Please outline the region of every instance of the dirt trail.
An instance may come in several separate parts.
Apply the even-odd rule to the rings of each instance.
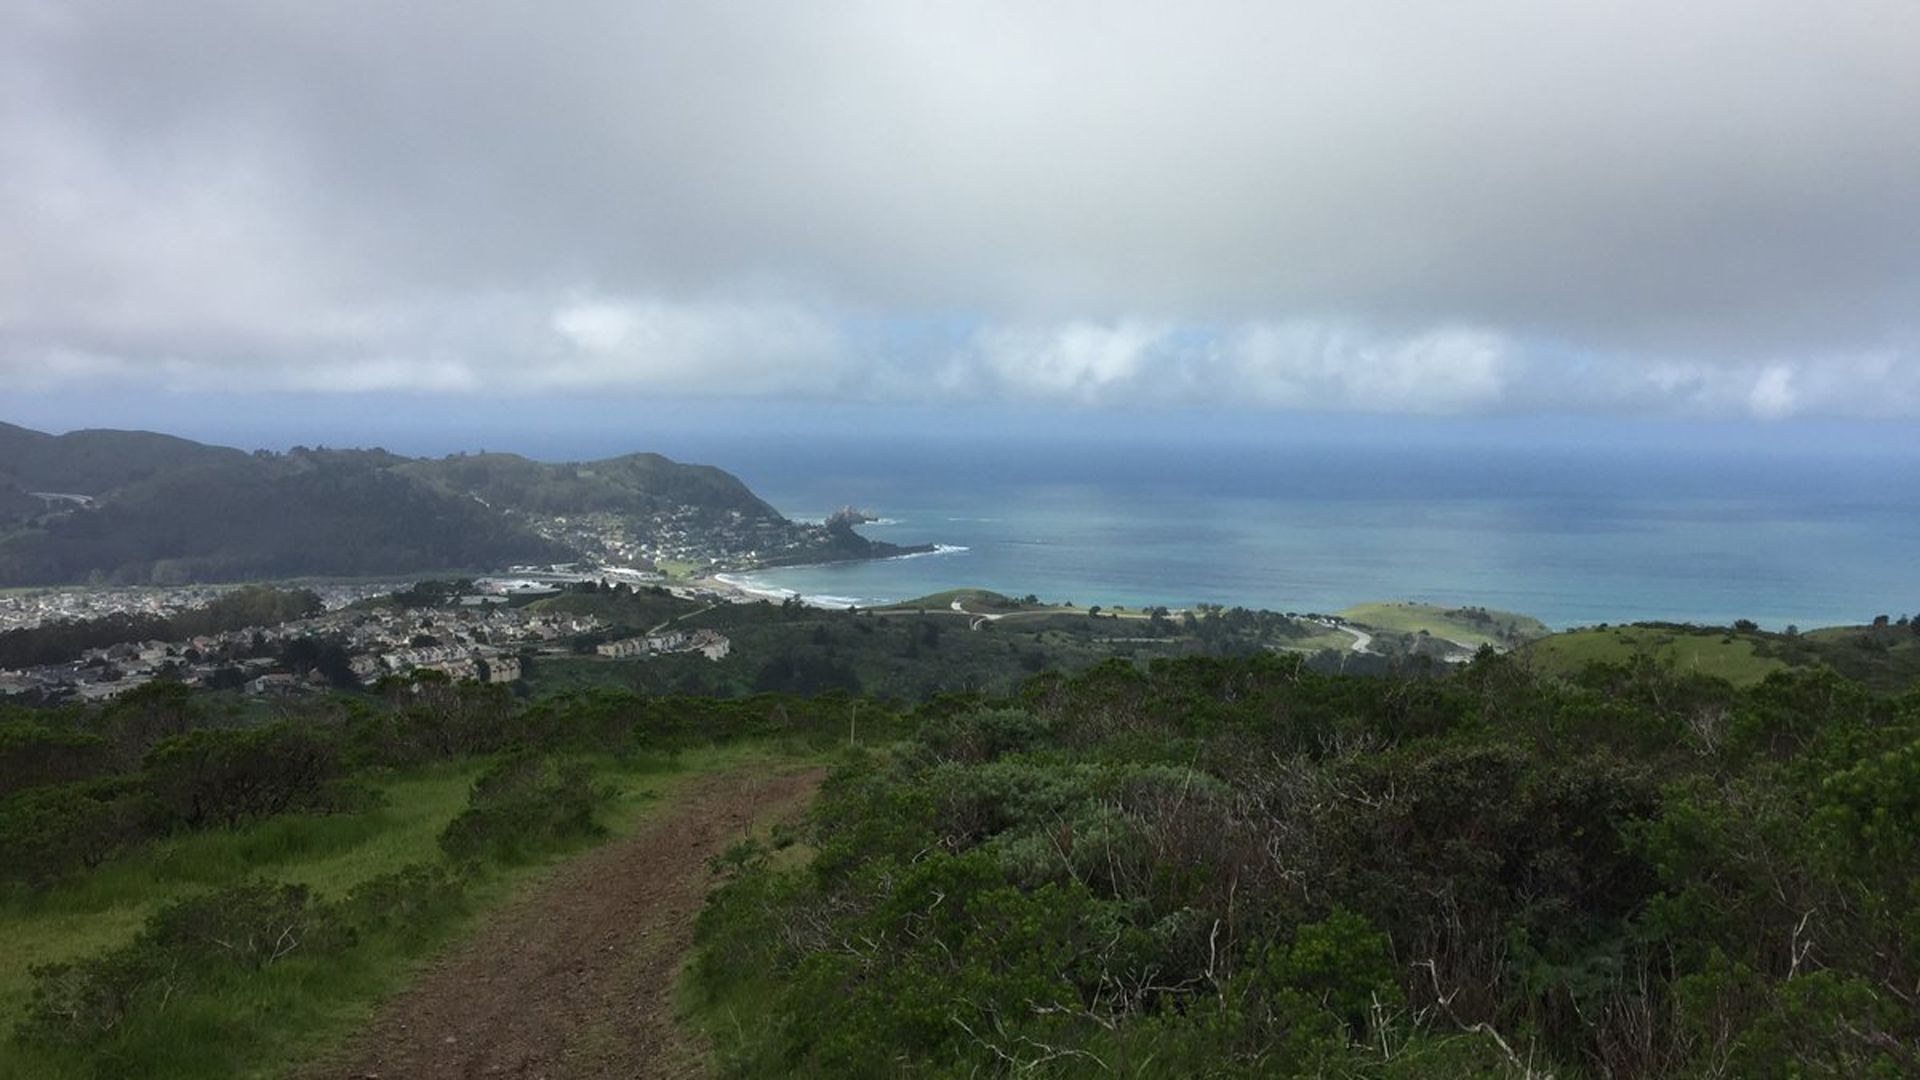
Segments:
[[[770,775],[764,766],[699,777],[673,798],[672,806],[631,835],[572,859],[493,915],[470,941],[439,961],[408,990],[384,1006],[336,1062],[308,1074],[316,1078],[423,1080],[472,1077],[597,1078],[689,1077],[701,1074],[699,1053],[675,1028],[671,998],[676,972],[691,949],[693,921],[712,883],[706,861],[749,828],[798,814],[826,774],[821,768]]]

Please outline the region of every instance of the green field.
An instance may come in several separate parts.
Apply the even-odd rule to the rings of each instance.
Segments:
[[[628,631],[645,631],[667,621],[702,609],[705,605],[700,602],[642,589],[629,591],[569,592],[535,601],[527,606],[532,611],[594,617],[611,630]]]
[[[1048,609],[1067,610],[1051,605],[1029,605],[1009,596],[989,590],[974,588],[958,588],[898,602],[874,609],[887,611],[950,610],[957,600],[967,611],[977,613],[1000,613]]]
[[[1740,686],[1750,685],[1777,671],[1828,668],[1881,692],[1903,692],[1920,680],[1920,635],[1905,626],[1840,626],[1790,633],[1655,623],[1579,629],[1554,635],[1530,644],[1525,653],[1545,672],[1567,674],[1590,662],[1627,662],[1642,654],[1681,671],[1714,675]]]
[[[1623,626],[1568,631],[1528,644],[1524,653],[1547,672],[1568,674],[1592,662],[1624,663],[1643,655],[1683,672],[1695,672],[1718,677],[1740,686],[1755,684],[1774,671],[1787,669],[1790,665],[1780,658],[1761,655],[1755,649],[1765,647],[1756,635],[1715,629],[1686,629],[1662,626]]]
[[[1399,634],[1429,634],[1474,650],[1484,644],[1506,649],[1521,641],[1544,637],[1550,632],[1545,625],[1530,617],[1509,612],[1477,608],[1449,608],[1437,605],[1413,603],[1373,603],[1353,606],[1336,613],[1340,618],[1365,628]]]

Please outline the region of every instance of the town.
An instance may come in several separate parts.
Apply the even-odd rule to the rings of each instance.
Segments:
[[[600,635],[607,629],[593,616],[541,612],[511,603],[511,599],[555,594],[567,583],[599,579],[569,567],[521,568],[515,576],[475,581],[473,594],[452,598],[451,606],[423,608],[371,605],[363,601],[395,592],[395,586],[318,586],[330,609],[311,617],[167,641],[146,640],[90,649],[72,661],[0,672],[0,698],[16,695],[47,702],[107,700],[160,678],[192,686],[277,696],[374,686],[387,677],[435,671],[455,680],[510,684],[521,679],[526,662],[539,655],[573,655],[577,639]],[[64,592],[6,598],[18,624],[23,610],[42,616],[29,627],[84,612],[88,617],[127,612],[164,613],[183,611],[220,594],[221,588],[200,587],[183,589]],[[607,659],[642,659],[654,655],[691,651],[716,661],[730,652],[730,640],[713,630],[658,630],[645,635],[594,644],[593,654]]]
[[[739,569],[767,563],[789,563],[832,552],[838,542],[836,526],[847,527],[874,519],[848,507],[819,523],[747,515],[736,509],[721,510],[681,503],[647,517],[626,513],[603,512],[558,516],[515,512],[532,532],[602,564],[632,568],[643,573],[657,573],[662,567],[677,565],[684,569]]]
[[[201,584],[176,586],[73,588],[54,588],[0,592],[0,632],[30,628],[59,621],[92,619],[112,615],[149,615],[167,617],[202,606],[243,586],[227,584]],[[327,609],[343,608],[358,601],[391,593],[406,586],[404,582],[385,581],[360,583],[318,583],[301,585],[318,596]]]

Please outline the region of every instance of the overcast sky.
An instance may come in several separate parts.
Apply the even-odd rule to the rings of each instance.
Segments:
[[[175,402],[247,395],[338,410],[394,394],[456,410],[519,394],[625,399],[1041,408],[1745,418],[1920,416],[1920,5],[1908,0],[1505,0],[1217,3],[843,2],[366,0],[0,0],[0,377],[24,399],[74,412],[104,385]]]

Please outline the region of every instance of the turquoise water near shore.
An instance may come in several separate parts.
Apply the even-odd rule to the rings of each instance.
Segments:
[[[1080,604],[1185,606],[1202,601],[1308,613],[1391,599],[1479,605],[1531,614],[1556,627],[1646,619],[1724,623],[1747,617],[1773,627],[1853,622],[1920,610],[1920,576],[1914,554],[1920,535],[1920,472],[1909,459],[1871,452],[1829,454],[1636,451],[1608,448],[1518,454],[1510,450],[1241,444],[1204,446],[997,445],[986,449],[904,442],[890,447],[812,445],[805,451],[742,453],[729,466],[790,517],[819,518],[845,502],[868,507],[885,519],[862,530],[878,540],[949,545],[936,555],[751,573],[744,580],[768,591],[797,593],[821,603],[871,605],[968,585]]]

